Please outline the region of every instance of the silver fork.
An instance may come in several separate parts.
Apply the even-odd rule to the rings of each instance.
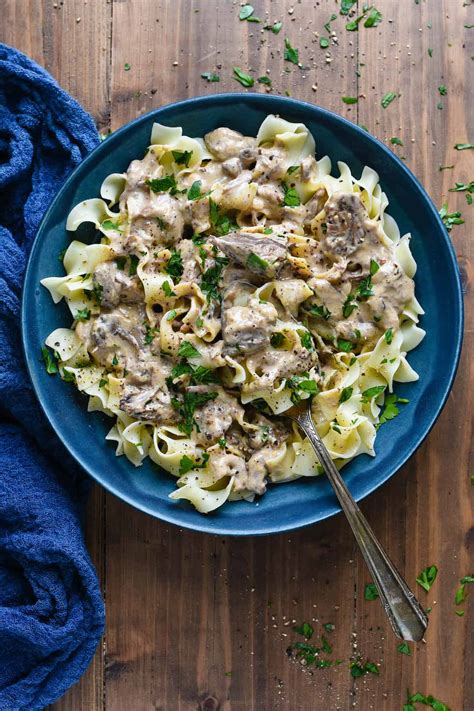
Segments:
[[[325,472],[332,486],[349,523],[379,594],[382,605],[396,635],[402,639],[416,642],[422,640],[428,624],[428,619],[417,599],[397,570],[378,540],[349,491],[316,429],[311,415],[311,399],[299,403],[283,414],[299,425],[310,441]]]

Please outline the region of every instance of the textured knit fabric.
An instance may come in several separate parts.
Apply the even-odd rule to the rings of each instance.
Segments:
[[[24,365],[20,336],[20,314],[21,290],[26,263],[36,231],[47,207],[65,179],[99,140],[92,118],[63,91],[46,71],[16,50],[0,43],[0,711],[40,710],[59,697],[78,680],[89,664],[103,630],[104,610],[96,575],[85,546],[81,525],[81,515],[86,495],[87,481],[63,448],[46,421],[35,398]]]

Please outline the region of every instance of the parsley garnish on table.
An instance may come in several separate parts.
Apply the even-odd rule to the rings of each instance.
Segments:
[[[436,579],[438,573],[438,569],[436,565],[431,565],[421,571],[416,579],[416,581],[424,590],[428,592],[431,588],[433,584]]]
[[[439,211],[439,214],[448,232],[452,230],[453,226],[458,225],[464,224],[464,220],[462,218],[462,214],[459,210],[451,213],[448,212],[448,204],[444,203]]]
[[[238,67],[233,67],[234,78],[244,87],[249,88],[254,85],[254,79],[247,73]]]
[[[287,61],[297,65],[299,64],[299,50],[293,47],[292,46],[288,38],[285,38],[285,42],[284,59]]]
[[[445,704],[431,695],[425,695],[418,692],[412,695],[407,691],[407,703],[403,705],[403,711],[416,711],[415,706],[412,704],[419,703],[430,707],[435,711],[451,711],[450,707]]]

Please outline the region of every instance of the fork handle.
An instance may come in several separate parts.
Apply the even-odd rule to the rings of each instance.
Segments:
[[[341,477],[316,429],[310,412],[305,412],[295,418],[309,439],[333,487],[340,504],[347,518],[377,589],[386,614],[396,635],[403,640],[419,641],[423,638],[428,622],[427,617],[418,601],[382,547]]]

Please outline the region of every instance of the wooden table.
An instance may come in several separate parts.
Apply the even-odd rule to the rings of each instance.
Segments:
[[[469,465],[471,396],[469,373],[473,350],[472,313],[468,313],[463,357],[454,389],[433,432],[403,471],[361,505],[377,534],[412,586],[419,571],[432,563],[439,566],[439,576],[429,594],[417,587],[421,602],[432,607],[426,644],[417,644],[412,656],[401,655],[378,602],[364,601],[364,587],[369,578],[345,520],[341,516],[298,533],[255,539],[216,538],[171,528],[133,509],[96,487],[89,504],[87,539],[101,579],[107,607],[107,634],[83,680],[53,707],[57,711],[191,711],[197,709],[235,711],[323,711],[339,709],[401,711],[407,691],[434,695],[456,711],[474,709],[474,688],[468,650],[473,645],[472,598],[465,601],[465,617],[455,615],[454,597],[459,578],[473,572],[467,546],[473,534],[471,469]],[[240,22],[238,2],[196,0],[3,0],[0,40],[21,49],[43,65],[92,113],[101,132],[114,129],[155,107],[193,95],[243,89],[232,77],[233,65],[273,79],[273,91],[319,104],[364,125],[383,141],[400,136],[404,147],[393,146],[424,184],[438,206],[447,201],[452,210],[462,210],[466,223],[451,232],[469,297],[474,206],[467,206],[464,193],[447,193],[454,182],[473,180],[473,151],[455,152],[454,143],[474,140],[473,108],[474,42],[474,8],[459,0],[376,0],[384,19],[379,26],[348,33],[343,16],[333,21],[334,41],[327,50],[320,47],[318,34],[338,7],[336,1],[253,0],[263,24]],[[320,635],[322,623],[332,622],[336,629],[329,634],[335,657],[346,661],[336,668],[309,670],[287,657],[286,647],[299,637],[291,630],[295,622],[310,621]],[[380,674],[352,678],[347,660],[358,655],[380,664]],[[299,49],[303,70],[283,61],[284,37]],[[384,111],[381,97],[390,90],[402,94]],[[207,83],[199,74],[213,69],[220,73],[220,83]],[[261,27],[280,19],[284,27],[277,36]],[[357,105],[345,105],[341,96],[359,96]],[[447,86],[447,96],[440,96],[438,86]]]

